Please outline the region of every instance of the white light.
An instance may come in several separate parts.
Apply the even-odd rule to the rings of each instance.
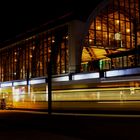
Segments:
[[[89,39],[89,42],[92,42],[92,39]]]
[[[37,80],[31,80],[30,79],[29,84],[33,85],[31,84],[39,84],[46,83],[46,80],[44,79],[41,79]]]
[[[28,85],[28,95],[30,95],[30,85]]]
[[[119,41],[122,40],[122,35],[119,31],[118,33],[115,33],[115,40]]]
[[[57,77],[52,79],[52,81],[58,82],[59,81],[69,81],[69,76],[65,76],[61,77]]]
[[[10,82],[8,83],[1,83],[1,87],[8,87],[12,86],[12,83]]]
[[[13,85],[16,86],[23,85],[27,85],[27,81],[17,81],[19,82],[14,82]]]
[[[13,100],[14,102],[18,102],[20,98],[19,89],[12,88],[14,89],[12,89],[13,93]]]
[[[123,75],[124,75],[124,71],[118,70],[113,70],[111,71],[107,71],[106,73],[106,77],[118,76]]]
[[[127,75],[134,74],[139,74],[140,70],[139,68],[133,68],[129,69],[121,70],[117,70],[107,71],[106,73],[106,77],[119,76]]]
[[[88,79],[99,78],[99,73],[92,73],[88,74],[83,74],[73,75],[73,78],[71,79],[75,80],[79,80]]]

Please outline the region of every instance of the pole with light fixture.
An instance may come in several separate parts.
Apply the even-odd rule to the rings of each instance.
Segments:
[[[51,58],[49,63],[48,61],[48,115],[51,115],[52,109],[52,95],[51,97],[52,91],[51,93],[52,89],[52,75],[51,77],[52,73],[52,71]]]
[[[51,49],[50,57],[50,61],[49,59],[47,69],[48,79],[48,115],[51,115],[52,111],[52,43],[51,46],[50,51]]]

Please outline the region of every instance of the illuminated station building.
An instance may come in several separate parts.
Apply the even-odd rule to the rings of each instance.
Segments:
[[[48,66],[51,57],[52,75],[52,99],[54,107],[58,108],[71,107],[84,107],[84,105],[80,105],[80,101],[84,102],[89,101],[90,105],[87,102],[86,106],[91,107],[93,102],[106,101],[132,101],[140,99],[140,47],[140,10],[139,12],[140,5],[139,0],[101,0],[92,10],[90,14],[85,19],[79,18],[71,14],[57,21],[48,23],[33,31],[18,37],[14,40],[4,43],[0,50],[0,98],[5,98],[8,105],[12,104],[12,108],[39,109],[43,109],[47,108],[48,94]],[[80,16],[82,18],[83,11]]]

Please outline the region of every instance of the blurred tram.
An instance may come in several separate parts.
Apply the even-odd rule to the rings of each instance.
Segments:
[[[53,111],[60,110],[107,110],[111,109],[112,110],[116,109],[121,110],[140,110],[140,81],[138,76],[131,76],[129,77],[120,77],[112,78],[100,78],[89,80],[83,80],[64,82],[59,82],[53,83],[52,90],[52,107]],[[48,91],[42,88],[42,85],[38,85],[37,90],[35,91],[31,91],[30,96],[24,95],[24,94],[18,97],[20,99],[17,101],[15,101],[16,97],[17,96],[13,95],[13,108],[26,109],[32,109],[47,110],[48,108]]]

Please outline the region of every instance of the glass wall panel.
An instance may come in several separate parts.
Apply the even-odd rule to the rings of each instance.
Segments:
[[[83,48],[81,65],[81,71],[94,71],[99,69],[100,70],[104,70],[117,69],[129,67],[136,67],[140,65],[139,62],[140,56],[135,52],[140,52],[140,51],[137,51],[140,49],[139,44],[140,46],[140,32],[138,28],[139,26],[139,0],[112,0],[105,8],[101,9],[100,10],[100,11],[96,17],[93,16],[92,22],[90,26],[89,25],[89,29],[88,33],[85,38],[85,42]],[[100,65],[91,65],[95,68],[90,69],[86,69],[83,65],[87,64],[89,68],[91,63],[95,63],[95,61],[101,62],[98,64]],[[133,62],[130,62],[130,58],[131,60]],[[92,54],[91,52],[92,49]]]
[[[69,26],[65,25],[64,26],[42,32],[40,32],[23,40],[19,41],[4,48],[0,50],[0,81],[6,81],[19,80],[31,78],[47,76],[47,69],[48,63],[50,60],[50,55],[52,52],[52,63],[53,61],[52,66],[53,74],[59,74],[68,73],[68,27]]]

